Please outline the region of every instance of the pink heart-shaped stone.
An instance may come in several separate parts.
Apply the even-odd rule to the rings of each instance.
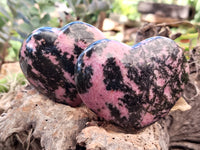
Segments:
[[[44,27],[37,29],[30,34],[23,44],[19,55],[20,65],[23,72],[28,80],[38,91],[57,102],[63,103],[72,106],[76,106],[80,104],[81,100],[77,93],[74,80],[74,67],[77,59],[80,53],[90,44],[96,41],[105,38],[102,32],[93,26],[86,23],[76,21],[69,24],[60,29],[58,28]]]
[[[145,127],[153,123],[166,115],[179,98],[188,79],[187,63],[182,50],[173,40],[163,37],[154,37],[145,40],[131,47],[116,41],[104,39],[95,42],[88,47],[79,57],[76,65],[75,74],[75,80],[79,94],[86,106],[88,107],[98,115],[108,121],[114,122],[114,123],[127,129],[131,128],[140,129]]]

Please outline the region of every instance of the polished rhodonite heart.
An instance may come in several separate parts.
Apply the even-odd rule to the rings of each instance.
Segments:
[[[141,129],[153,123],[166,115],[181,95],[184,85],[188,79],[186,59],[185,58],[182,50],[173,40],[163,37],[154,37],[145,40],[131,47],[116,41],[104,39],[91,44],[79,57],[76,65],[75,74],[75,79],[77,87],[83,102],[93,111],[99,116],[105,119],[105,120],[113,122],[125,128]]]
[[[93,26],[86,23],[81,22],[77,22],[73,22],[59,29],[59,28],[44,27],[37,29],[30,34],[23,44],[19,56],[21,69],[30,83],[40,92],[57,102],[68,104],[72,106],[76,106],[80,104],[81,100],[77,93],[74,80],[74,67],[77,59],[80,53],[90,44],[100,39],[105,38],[102,32]]]

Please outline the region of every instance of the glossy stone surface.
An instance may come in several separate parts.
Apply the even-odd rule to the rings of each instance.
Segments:
[[[76,65],[75,74],[75,79],[77,87],[83,102],[93,111],[99,116],[120,126],[127,128],[141,129],[155,122],[166,115],[179,98],[188,79],[186,59],[184,57],[182,49],[172,40],[164,37],[155,37],[144,40],[132,47],[126,45],[115,41],[104,39],[91,44],[79,57]]]
[[[74,80],[74,67],[77,59],[79,55],[87,46],[95,41],[105,38],[102,32],[93,26],[86,23],[76,21],[66,25],[62,28],[57,28],[45,27],[39,28],[32,32],[24,42],[21,48],[19,56],[20,64],[22,70],[28,80],[37,90],[50,98],[55,101],[72,106],[77,106],[82,102],[80,98],[77,93]]]

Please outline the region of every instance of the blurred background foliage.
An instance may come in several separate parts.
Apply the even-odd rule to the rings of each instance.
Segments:
[[[110,13],[114,13],[127,16],[129,20],[140,21],[140,15],[137,11],[137,6],[140,0],[1,0],[0,3],[0,65],[5,62],[14,61],[18,61],[18,53],[24,38],[29,34],[35,29],[39,27],[44,26],[60,27],[66,24],[71,21],[79,20],[87,22],[91,24],[95,24],[97,22],[99,14],[102,11],[106,12],[107,17]],[[200,1],[196,0],[148,0],[148,2],[154,2],[183,5],[189,5],[195,7],[196,11],[195,18],[191,22],[195,24],[200,22]],[[187,30],[183,30],[183,32],[187,32],[188,28]]]
[[[49,1],[43,0],[1,0],[0,3],[0,55],[1,63],[5,61],[17,61],[18,59],[18,53],[24,38],[29,34],[35,29],[41,26],[55,26],[55,27],[59,26],[59,22],[57,16],[52,16],[52,14],[56,9],[56,3],[60,2],[64,2],[65,1],[51,0],[47,0]]]

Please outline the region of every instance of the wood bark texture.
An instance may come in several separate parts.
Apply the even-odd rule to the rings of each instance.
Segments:
[[[167,150],[169,139],[167,131],[158,122],[140,132],[136,133],[128,133],[114,125],[108,123],[97,119],[99,118],[94,114],[84,106],[73,108],[66,105],[55,103],[39,93],[33,88],[30,86],[26,86],[15,90],[11,93],[4,94],[0,100],[0,105],[2,112],[0,118],[0,149],[4,150],[13,149],[30,149],[37,150],[35,149],[56,150],[97,150],[101,149],[106,150],[112,150],[116,149],[121,150],[146,150],[144,149],[153,150]]]

